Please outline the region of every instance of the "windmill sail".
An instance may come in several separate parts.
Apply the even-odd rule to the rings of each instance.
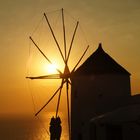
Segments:
[[[66,92],[67,112],[68,123],[69,135],[69,140],[71,139],[71,129],[70,110],[70,102],[69,95],[70,97],[69,88],[71,85],[71,79],[73,72],[75,72],[76,69],[83,59],[89,47],[89,45],[87,45],[87,48],[83,50],[82,54],[77,61],[77,62],[73,67],[71,71],[70,68],[69,63],[71,52],[72,54],[72,49],[73,49],[76,38],[77,31],[79,26],[79,21],[76,21],[76,23],[73,29],[73,33],[69,42],[71,43],[68,45],[66,30],[67,29],[66,27],[64,11],[62,8],[61,13],[62,25],[61,27],[63,32],[63,36],[62,41],[63,39],[63,43],[62,47],[60,44],[62,44],[58,42],[57,36],[56,36],[50,21],[49,18],[45,12],[44,15],[46,21],[52,37],[55,43],[62,60],[64,64],[64,68],[63,71],[57,68],[56,69],[58,73],[59,74],[53,74],[37,76],[27,76],[26,78],[33,80],[38,79],[59,79],[61,80],[61,84],[60,85],[54,93],[48,100],[35,114],[35,116],[36,116],[51,102],[57,94],[59,94],[58,97],[56,111],[56,117],[58,116],[60,101],[61,96],[63,87],[65,87],[66,90],[65,94]],[[32,43],[37,49],[42,56],[46,59],[48,63],[53,64],[53,60],[52,62],[51,60],[39,46],[33,38],[31,35],[30,37],[29,37]]]

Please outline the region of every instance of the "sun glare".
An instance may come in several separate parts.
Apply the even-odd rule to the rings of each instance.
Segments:
[[[52,74],[56,74],[57,72],[56,68],[57,68],[55,64],[48,64],[45,68],[47,72],[47,73]]]

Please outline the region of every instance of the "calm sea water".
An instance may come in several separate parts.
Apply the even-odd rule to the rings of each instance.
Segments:
[[[40,119],[33,117],[29,118],[25,117],[25,118],[8,118],[1,118],[0,121],[0,140],[49,140],[49,124],[50,118],[43,119],[39,118]],[[61,140],[67,140],[68,138],[67,124],[67,120],[63,118],[62,123],[62,133]]]

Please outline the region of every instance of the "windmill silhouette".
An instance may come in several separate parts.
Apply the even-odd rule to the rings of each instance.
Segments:
[[[46,20],[46,21],[51,32],[53,38],[58,49],[62,59],[64,63],[64,70],[62,71],[57,68],[56,69],[58,73],[59,74],[54,74],[39,76],[32,77],[32,76],[25,77],[32,80],[37,79],[61,79],[61,83],[57,90],[54,93],[50,98],[35,114],[36,117],[52,100],[57,94],[59,94],[58,97],[57,105],[56,109],[56,113],[55,117],[59,116],[58,115],[60,101],[62,90],[62,89],[65,85],[66,89],[67,105],[68,123],[69,134],[69,138],[70,140],[71,132],[70,115],[70,109],[69,92],[69,85],[70,87],[72,85],[71,80],[72,74],[74,73],[78,66],[81,61],[85,55],[89,47],[89,45],[88,44],[86,48],[83,52],[81,56],[77,62],[76,64],[70,72],[69,65],[69,61],[70,55],[74,41],[77,30],[79,24],[78,20],[75,26],[71,40],[69,47],[67,47],[66,35],[65,26],[64,11],[62,8],[61,10],[62,24],[63,34],[64,50],[64,54],[62,51],[61,47],[58,42],[56,37],[49,20],[47,15],[44,12],[44,16]],[[34,45],[38,50],[45,58],[50,64],[54,64],[52,62],[44,53],[39,47],[32,37],[30,36],[29,38]]]

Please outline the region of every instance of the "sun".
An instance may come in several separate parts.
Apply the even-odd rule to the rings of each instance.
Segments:
[[[56,68],[57,70],[57,66],[54,64],[49,64],[45,66],[45,71],[49,74],[56,74],[57,72]]]

